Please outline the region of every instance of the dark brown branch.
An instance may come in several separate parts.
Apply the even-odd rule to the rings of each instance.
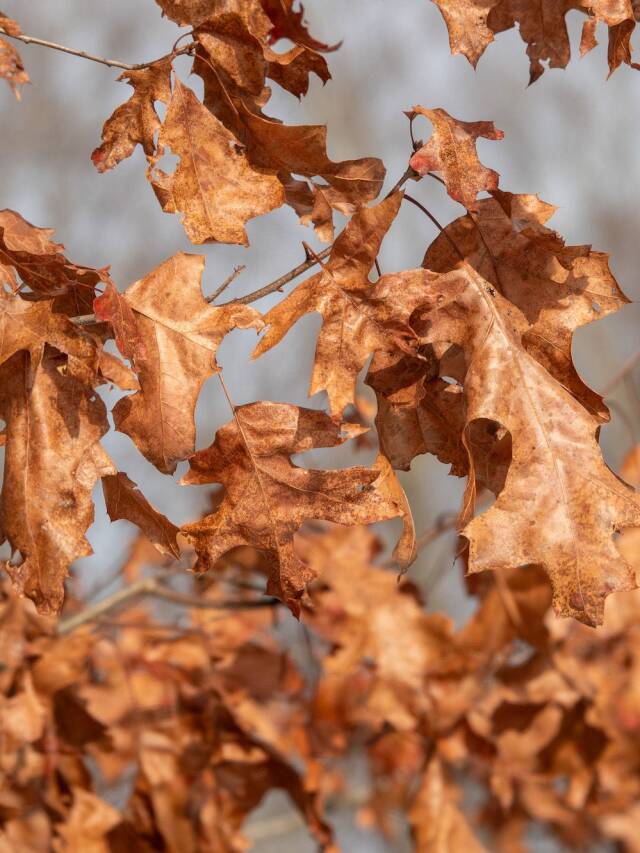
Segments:
[[[159,62],[190,52],[194,46],[193,42],[162,57],[144,63],[130,64],[94,55],[87,52],[35,37],[21,34],[17,35],[9,33],[0,27],[0,34],[7,37],[20,41],[25,44],[42,46],[105,65],[129,71],[141,70]]]

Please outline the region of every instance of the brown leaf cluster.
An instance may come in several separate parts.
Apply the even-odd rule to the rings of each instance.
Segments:
[[[571,57],[571,51],[565,15],[575,10],[587,16],[583,24],[579,55],[583,56],[597,45],[596,32],[598,24],[606,25],[608,33],[608,63],[610,75],[623,63],[638,69],[638,64],[632,61],[631,38],[638,20],[637,4],[631,0],[598,0],[594,2],[583,0],[560,0],[550,3],[525,0],[434,0],[442,14],[448,29],[451,52],[463,54],[475,68],[479,59],[497,34],[515,27],[526,45],[530,64],[530,83],[536,82],[546,68],[565,68]]]
[[[307,93],[312,74],[324,83],[331,77],[323,53],[333,49],[311,38],[303,22],[303,10],[296,10],[291,0],[253,0],[243,3],[194,3],[157,0],[164,13],[176,23],[193,27],[193,70],[204,81],[204,102],[175,76],[170,59],[163,59],[144,68],[121,75],[133,87],[133,95],[105,122],[101,145],[91,156],[99,171],[110,169],[141,145],[149,163],[147,175],[164,212],[180,214],[187,235],[193,243],[218,242],[248,244],[246,221],[288,203],[296,210],[304,224],[312,223],[322,240],[330,241],[333,236],[333,210],[349,215],[379,194],[386,170],[376,157],[334,162],[327,155],[325,126],[289,126],[262,112],[272,94],[266,80],[270,80],[298,98]],[[173,173],[164,172],[161,160],[167,152],[180,158]],[[166,115],[161,122],[156,110],[157,101],[166,105]],[[284,51],[274,49],[283,38],[293,45]]]

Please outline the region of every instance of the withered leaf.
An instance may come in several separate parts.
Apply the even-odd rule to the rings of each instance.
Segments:
[[[265,315],[266,333],[254,351],[254,357],[258,357],[276,345],[303,315],[316,311],[322,314],[324,322],[318,338],[314,368],[310,388],[311,395],[323,390],[327,392],[332,413],[338,415],[354,400],[356,379],[368,356],[374,351],[410,347],[404,340],[413,337],[410,329],[397,321],[381,299],[377,299],[368,275],[378,253],[383,238],[396,215],[402,198],[401,193],[397,193],[374,207],[361,209],[351,220],[335,242],[328,260],[321,271],[303,283]]]
[[[464,814],[458,805],[462,793],[446,779],[445,771],[439,758],[435,757],[429,761],[410,811],[409,817],[417,849],[437,853],[487,853],[486,849],[475,836]]]
[[[180,551],[177,541],[178,528],[152,506],[138,487],[123,471],[101,478],[107,511],[112,522],[121,519],[135,523],[161,553],[178,558]]]
[[[467,367],[464,383],[466,431],[475,420],[495,421],[512,435],[512,457],[506,480],[492,507],[469,523],[462,532],[470,541],[469,571],[476,572],[491,569],[500,570],[533,564],[542,566],[551,579],[556,612],[592,624],[601,623],[605,598],[611,592],[635,587],[632,569],[622,558],[613,539],[623,528],[640,526],[640,499],[605,465],[596,439],[598,423],[521,345],[528,325],[522,313],[467,264],[433,281],[429,293],[431,302],[429,340],[459,344],[464,349]],[[472,457],[467,503],[469,507],[475,483]]]
[[[206,379],[216,371],[215,353],[224,336],[234,328],[261,328],[260,314],[251,307],[242,305],[210,306],[202,295],[201,280],[205,257],[178,253],[142,279],[130,286],[120,297],[133,311],[144,357],[136,359],[136,367],[142,391],[119,400],[113,411],[116,428],[130,436],[144,455],[164,473],[173,473],[178,462],[193,454],[195,438],[194,408],[200,391]]]
[[[46,345],[52,345],[72,358],[86,363],[87,373],[90,374],[96,357],[95,349],[90,339],[82,334],[64,315],[54,313],[52,300],[28,301],[22,298],[17,294],[13,296],[0,289],[0,365],[6,361],[19,351],[24,350],[30,353],[30,368],[33,372],[41,361]]]
[[[449,35],[451,54],[462,53],[469,61],[474,68],[487,47],[494,39],[494,32],[487,24],[487,18],[492,8],[498,4],[501,0],[434,0],[440,11],[446,23]]]
[[[149,178],[165,213],[183,213],[183,225],[191,241],[197,244],[214,241],[249,245],[244,225],[248,220],[277,208],[284,202],[284,191],[276,176],[250,164],[234,135],[198,100],[193,91],[176,79],[164,122],[159,132],[156,155],[151,160]],[[165,145],[180,159],[174,173],[169,175],[153,166],[164,153]]]
[[[21,57],[14,45],[4,39],[0,38],[0,78],[5,79],[14,94],[16,100],[20,101],[21,95],[19,87],[30,82],[30,78],[25,70]],[[0,12],[0,30],[10,35],[21,35],[21,29],[17,22]]]
[[[135,313],[128,301],[120,294],[112,283],[108,283],[103,293],[95,299],[93,305],[95,314],[98,321],[108,322],[113,329],[115,336],[115,341],[120,351],[133,365],[137,365],[147,354],[142,340]]]
[[[13,550],[21,552],[22,562],[18,565],[8,565],[7,569],[16,587],[33,600],[43,613],[56,613],[63,602],[63,585],[69,566],[75,559],[93,553],[84,534],[93,520],[92,488],[99,477],[116,471],[98,441],[108,428],[105,408],[100,398],[65,369],[64,359],[47,349],[30,384],[28,354],[18,353],[2,367],[0,414],[7,424],[7,439],[3,489],[0,501],[0,525]]]
[[[57,296],[56,308],[72,315],[91,314],[96,284],[109,282],[108,269],[98,270],[74,264],[64,256],[64,245],[52,242],[53,229],[35,227],[14,211],[6,209],[0,212],[0,285],[5,285],[12,290],[16,290],[20,282],[35,292],[47,296]]]
[[[497,189],[499,177],[498,173],[482,165],[477,157],[476,142],[479,137],[500,141],[504,135],[502,131],[496,129],[493,122],[482,121],[476,122],[464,122],[453,118],[443,109],[428,109],[415,105],[411,113],[425,116],[433,124],[433,134],[426,144],[415,153],[410,160],[411,167],[422,176],[431,171],[440,172],[450,196],[470,210],[477,210],[477,194],[484,190],[488,191]]]
[[[526,350],[538,361],[584,405],[602,421],[608,420],[608,412],[600,396],[586,386],[576,371],[572,357],[572,338],[576,329],[618,310],[628,302],[610,271],[607,254],[593,251],[590,246],[567,246],[557,233],[544,225],[556,209],[533,195],[518,195],[495,190],[492,198],[480,200],[474,217],[463,216],[446,227],[446,236],[440,235],[427,250],[423,263],[428,269],[443,272],[456,268],[460,258],[452,247],[452,241],[471,265],[504,296],[517,306],[527,318],[529,326],[522,339]]]
[[[322,519],[348,525],[368,523],[401,516],[406,529],[395,551],[398,562],[407,565],[414,556],[413,531],[410,513],[403,493],[386,461],[381,456],[374,468],[356,467],[340,470],[308,470],[297,467],[290,461],[290,455],[315,448],[336,446],[363,431],[357,425],[342,423],[321,412],[284,404],[259,402],[235,408],[235,420],[219,429],[214,442],[208,449],[197,452],[190,460],[190,470],[181,482],[188,485],[219,482],[225,485],[226,495],[217,512],[181,529],[198,553],[197,570],[207,570],[226,552],[239,545],[249,545],[266,553],[271,563],[267,591],[281,598],[296,612],[306,583],[314,577],[313,571],[301,561],[294,548],[294,535],[305,520]]]
[[[104,172],[115,167],[118,163],[132,154],[138,144],[141,145],[146,155],[151,156],[155,151],[155,142],[154,137],[161,124],[155,108],[155,102],[168,103],[171,97],[171,64],[169,60],[163,60],[142,69],[124,72],[118,79],[127,82],[135,89],[130,99],[116,109],[112,115],[105,123],[102,133],[102,144],[92,152],[91,159],[99,172]]]

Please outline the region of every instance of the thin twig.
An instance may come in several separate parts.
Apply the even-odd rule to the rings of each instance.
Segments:
[[[141,596],[151,596],[189,607],[222,610],[241,610],[275,606],[281,603],[278,599],[270,598],[228,601],[213,601],[202,597],[179,592],[163,585],[162,581],[174,573],[170,570],[162,570],[154,576],[137,581],[105,598],[93,605],[66,619],[60,621],[57,626],[57,635],[62,636],[67,635],[83,625],[96,620],[103,615],[124,603]]]
[[[384,198],[388,198],[392,195],[398,190],[410,179],[419,177],[418,173],[409,165],[403,174],[389,191]]]
[[[404,200],[409,201],[421,210],[432,222],[440,231],[450,244],[460,259],[464,261],[464,255],[445,229],[428,209],[413,197],[405,193]]]
[[[206,302],[214,302],[217,297],[222,294],[233,281],[246,269],[246,265],[239,265],[234,268],[232,272],[211,295],[206,297]]]
[[[155,64],[189,52],[193,49],[195,43],[191,43],[180,49],[159,58],[144,63],[130,64],[94,55],[87,52],[35,37],[21,34],[10,34],[0,27],[0,34],[7,37],[12,38],[28,45],[37,45],[49,48],[111,67],[119,68],[129,71],[141,70]]]
[[[265,296],[282,289],[282,287],[318,263],[317,258],[321,260],[329,256],[333,247],[331,246],[318,253],[316,257],[308,258],[303,262],[288,272],[277,279],[257,290],[243,296],[222,304],[248,304],[258,300]]]

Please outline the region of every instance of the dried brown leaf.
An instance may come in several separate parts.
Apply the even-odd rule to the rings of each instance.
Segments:
[[[177,541],[178,528],[152,506],[134,482],[123,471],[116,474],[102,477],[102,485],[108,514],[112,522],[122,519],[135,523],[161,553],[178,558],[180,551]]]
[[[268,553],[271,567],[267,591],[282,598],[296,612],[306,583],[314,577],[313,571],[301,561],[294,548],[294,535],[305,520],[323,519],[349,525],[373,522],[401,516],[406,529],[396,549],[398,561],[406,565],[414,556],[413,528],[406,500],[388,464],[382,457],[374,468],[355,467],[343,470],[306,470],[291,464],[290,455],[315,448],[337,446],[362,431],[358,426],[333,419],[324,413],[282,404],[259,402],[235,408],[235,420],[218,430],[214,443],[208,449],[197,452],[190,460],[191,471],[181,481],[187,485],[219,482],[224,484],[227,493],[217,512],[181,529],[198,553],[197,570],[206,571],[225,553],[236,546],[248,545]]]
[[[13,551],[19,551],[22,557],[20,565],[6,565],[16,588],[34,600],[41,613],[55,613],[60,609],[63,599],[63,585],[69,566],[75,559],[93,553],[84,533],[93,521],[92,489],[97,479],[104,474],[116,472],[98,441],[108,428],[105,407],[96,394],[65,370],[64,360],[52,351],[46,351],[31,383],[27,354],[17,354],[2,367],[0,414],[7,424],[7,439],[3,489],[0,501],[0,523]]]
[[[284,202],[284,191],[276,176],[251,164],[233,134],[198,100],[193,91],[176,79],[165,119],[159,132],[156,155],[152,158],[148,176],[164,211],[170,213],[182,213],[184,229],[193,243],[203,243],[213,241],[249,245],[244,225],[248,220],[277,208]],[[174,173],[170,175],[155,167],[166,146],[180,159]]]
[[[201,289],[201,278],[204,266],[204,257],[178,253],[142,279],[130,286],[121,298],[133,311],[141,345],[145,355],[135,362],[142,391],[118,401],[113,411],[116,428],[130,436],[144,455],[164,473],[173,473],[177,462],[193,454],[195,438],[194,408],[200,391],[206,379],[216,371],[215,353],[224,336],[234,328],[261,328],[260,314],[249,306],[231,305],[212,307],[204,299]]]
[[[500,141],[504,135],[502,131],[496,129],[492,121],[465,122],[454,119],[443,109],[426,109],[420,106],[415,106],[411,113],[425,116],[432,123],[433,133],[429,141],[416,152],[409,161],[412,168],[422,176],[433,170],[441,173],[450,196],[470,210],[477,210],[476,198],[479,192],[497,189],[499,177],[498,173],[481,165],[476,150],[476,142],[479,137]]]

